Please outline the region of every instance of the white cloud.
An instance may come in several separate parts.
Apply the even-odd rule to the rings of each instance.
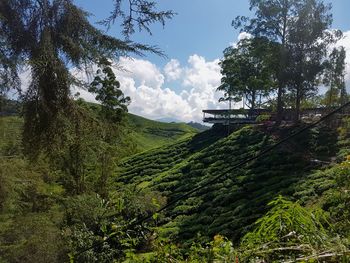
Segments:
[[[244,39],[248,39],[252,38],[252,34],[251,34],[247,32],[241,32],[238,36],[238,41],[240,41]]]
[[[253,37],[250,33],[246,32],[240,32],[238,36],[236,41],[230,42],[229,45],[233,47],[236,47],[238,42],[244,39],[249,39]]]
[[[118,65],[125,69],[124,71],[119,71],[118,76],[121,76],[134,79],[137,85],[144,85],[156,88],[160,88],[164,83],[165,78],[164,76],[157,67],[157,66],[153,64],[149,61],[141,59],[134,59],[130,58],[122,57],[119,61]]]
[[[168,86],[168,83],[164,82],[164,77],[157,77],[160,81],[151,85],[138,76],[140,85],[134,81],[133,75],[127,75],[123,72],[116,72],[117,76],[121,83],[121,86],[126,95],[131,96],[132,102],[129,107],[130,112],[144,116],[149,118],[156,119],[163,117],[170,117],[186,121],[201,121],[202,115],[202,110],[209,107],[218,107],[218,95],[215,91],[220,82],[221,77],[220,68],[218,64],[219,60],[207,61],[202,57],[197,55],[192,55],[188,60],[188,66],[180,69],[180,64],[175,60],[171,60],[168,72],[174,72],[174,70],[169,70],[176,68],[176,71],[181,72],[175,74],[181,74],[183,78],[182,85],[183,90],[178,94]],[[150,65],[139,59],[134,59],[132,65],[120,63],[121,66],[126,67],[132,71],[132,66],[140,66],[150,67],[156,72],[152,75],[159,71],[155,65]],[[146,69],[142,69],[143,72],[149,71]],[[176,77],[172,75],[172,80]]]
[[[206,61],[204,57],[197,55],[193,55],[189,57],[188,62],[189,66],[185,70],[183,84],[186,89],[182,91],[181,95],[191,106],[193,110],[193,119],[197,121],[201,118],[203,109],[212,108],[224,107],[224,105],[219,105],[218,101],[220,94],[216,90],[219,85],[221,81],[220,66],[218,65],[219,59],[212,61]]]
[[[182,69],[179,61],[175,59],[171,59],[165,66],[164,68],[164,72],[168,80],[178,80],[181,76],[183,70]]]
[[[121,84],[121,88],[126,95],[131,97],[131,103],[128,108],[130,112],[139,115],[152,119],[157,119],[165,117],[173,118],[188,122],[189,121],[196,121],[201,122],[203,109],[212,108],[224,108],[228,106],[223,103],[219,104],[218,100],[221,95],[215,90],[220,84],[221,79],[219,59],[208,61],[203,57],[195,54],[189,57],[187,66],[183,67],[175,60],[171,60],[172,69],[177,68],[177,71],[181,71],[181,76],[182,80],[179,93],[176,93],[165,79],[169,79],[165,70],[163,75],[158,67],[147,60],[139,59],[135,59],[121,58],[114,70],[117,77]],[[94,95],[80,89],[74,89],[73,93],[78,91],[81,97],[89,101],[95,102]],[[72,72],[80,79],[87,79],[86,75],[81,71]],[[126,70],[120,70],[121,67]]]

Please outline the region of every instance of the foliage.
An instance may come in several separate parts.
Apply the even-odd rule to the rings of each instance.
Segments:
[[[164,200],[158,193],[147,191],[136,192],[126,188],[112,194],[110,199],[106,200],[97,195],[85,195],[66,200],[65,225],[67,225],[63,233],[69,244],[71,250],[70,254],[75,262],[111,262],[115,259],[122,259],[128,253],[133,251],[137,248],[146,244],[148,238],[152,233],[147,225],[130,225],[136,219],[154,212],[160,205],[164,205]]]
[[[89,89],[89,92],[96,94],[96,100],[101,102],[101,114],[103,119],[116,123],[121,121],[122,114],[127,111],[127,107],[130,102],[130,97],[125,97],[123,93],[120,88],[120,83],[116,79],[116,77],[111,67],[112,63],[106,59],[102,59],[99,63],[102,68],[96,72],[96,76]]]
[[[274,73],[273,68],[276,63],[273,59],[276,47],[275,47],[264,38],[248,38],[240,41],[236,46],[225,49],[223,59],[220,63],[221,67],[221,73],[223,76],[221,80],[221,84],[216,91],[224,91],[224,97],[220,98],[220,102],[226,100],[237,102],[243,101],[249,108],[253,109],[257,106],[260,107],[262,98],[264,101],[271,91],[274,85]]]
[[[147,254],[130,254],[126,262],[146,262],[150,263],[155,262],[177,262],[175,263],[186,262],[199,263],[206,262],[210,263],[217,262],[233,262],[237,257],[233,250],[232,242],[223,236],[219,235],[214,235],[213,240],[205,244],[201,244],[201,243],[197,241],[192,243],[190,249],[184,249],[172,243],[168,240],[159,239],[154,242],[153,248],[154,252]]]
[[[236,28],[239,28],[243,31],[250,33],[254,36],[263,37],[267,37],[269,40],[278,44],[278,49],[276,55],[277,62],[276,65],[277,107],[277,120],[280,121],[282,117],[283,101],[283,96],[286,91],[286,67],[288,63],[287,58],[287,47],[290,25],[294,17],[297,17],[296,5],[303,1],[297,0],[292,0],[282,1],[274,0],[270,1],[260,0],[250,0],[250,9],[256,14],[251,18],[240,16],[236,17],[231,24]]]
[[[116,77],[111,67],[112,63],[105,58],[100,60],[99,65],[102,69],[98,69],[94,80],[90,85],[89,91],[97,95],[95,99],[101,103],[99,114],[102,128],[101,131],[101,141],[100,143],[101,147],[99,160],[101,173],[98,186],[100,194],[104,197],[108,195],[106,187],[109,178],[113,170],[115,169],[113,160],[114,152],[116,152],[117,140],[120,136],[119,132],[120,128],[119,126],[123,119],[125,112],[127,112],[127,107],[130,101],[130,97],[125,97],[120,88],[120,84],[116,79]]]
[[[56,1],[40,0],[11,1],[6,0],[1,2],[0,9],[0,34],[1,48],[0,67],[1,73],[6,75],[4,80],[14,76],[17,80],[19,70],[25,66],[31,71],[31,82],[28,89],[22,92],[19,81],[14,81],[23,96],[24,106],[24,138],[25,153],[36,159],[41,151],[47,152],[52,148],[47,146],[57,144],[59,148],[67,139],[66,130],[71,123],[77,120],[69,117],[80,115],[75,113],[69,88],[73,84],[80,84],[70,72],[69,68],[73,66],[78,69],[98,63],[101,58],[117,59],[121,55],[126,55],[132,53],[140,55],[147,51],[162,55],[158,49],[147,45],[134,43],[129,40],[121,40],[110,36],[93,26],[88,20],[88,14],[77,6],[70,0],[60,0]],[[172,17],[172,13],[156,12],[154,3],[147,1],[134,1],[132,8],[136,5],[138,24],[142,24],[147,29],[149,24],[160,21],[164,24],[164,19]],[[116,1],[116,12],[113,18],[121,17],[124,22],[133,24],[135,22],[132,17],[126,18],[118,8],[122,1]],[[14,87],[12,81],[3,81],[10,86],[1,86],[1,96],[3,91]]]
[[[269,1],[261,0],[250,0],[250,8],[255,14],[252,18],[238,16],[232,23],[233,26],[251,34],[253,38],[259,38],[264,37],[276,46],[272,56],[276,60],[272,69],[276,80],[277,102],[277,122],[279,123],[282,119],[283,108],[287,102],[286,95],[289,91],[288,97],[293,97],[293,108],[295,108],[295,121],[299,121],[299,115],[302,101],[316,93],[320,77],[324,72],[324,62],[327,57],[327,51],[331,44],[336,42],[342,35],[341,31],[334,31],[330,30],[332,22],[331,5],[326,3],[322,0],[291,0],[281,1],[273,0]]]
[[[146,227],[141,235],[139,225],[129,232],[125,232],[125,226],[137,218],[151,214],[160,206],[164,204],[165,199],[156,193],[132,187],[120,189],[117,193],[113,193],[117,186],[109,179],[107,189],[109,197],[104,199],[92,193],[100,191],[99,176],[100,170],[99,157],[105,146],[109,148],[118,148],[112,154],[114,162],[126,154],[130,154],[126,137],[121,138],[114,142],[102,144],[101,129],[104,127],[98,105],[77,101],[76,105],[82,117],[71,129],[77,129],[78,133],[70,135],[68,140],[63,148],[57,148],[54,159],[49,160],[43,156],[33,163],[23,159],[21,143],[21,128],[24,121],[18,117],[1,117],[0,134],[1,138],[0,149],[1,158],[0,169],[0,240],[1,260],[10,260],[10,262],[21,262],[21,258],[27,262],[40,262],[39,258],[54,262],[59,262],[66,258],[69,250],[74,257],[74,252],[100,241],[105,237],[112,236],[110,242],[106,242],[95,250],[90,250],[78,258],[92,262],[113,258],[123,257],[128,250],[133,251],[148,242],[148,234],[152,232]],[[175,133],[170,140],[176,140],[177,136],[185,136],[197,131],[184,124],[169,124],[150,121],[134,115],[127,115],[128,125],[138,127],[133,133],[142,135],[144,129],[152,137],[152,130],[146,130],[154,124],[158,124],[160,130],[164,130],[164,135],[155,136],[153,140],[155,145],[167,142],[167,133],[178,129],[180,133]],[[25,229],[27,223],[22,224],[20,218],[32,221],[31,232]],[[11,230],[16,228],[20,231],[28,231],[22,236]],[[119,231],[122,239],[113,236]],[[44,232],[37,230],[41,223]],[[119,149],[119,145],[123,145],[124,149]],[[117,212],[115,216],[111,215],[113,211]],[[30,253],[31,249],[38,252]],[[104,212],[106,217],[101,216]]]
[[[271,261],[292,260],[298,257],[304,257],[313,254],[317,255],[318,253],[330,250],[332,238],[326,231],[321,221],[326,221],[323,217],[322,211],[311,212],[307,209],[300,206],[300,204],[289,201],[280,196],[268,204],[271,208],[265,215],[256,221],[254,230],[243,237],[241,243],[244,260],[259,258],[265,261]]]
[[[43,213],[31,213],[19,216],[18,216],[4,222],[3,218],[0,219],[0,262],[25,262],[32,263],[61,262],[68,261],[67,251],[68,252],[67,245],[62,238],[60,230],[57,224],[51,220],[51,215]]]
[[[9,262],[60,262],[67,256],[67,248],[61,237],[59,225],[61,214],[57,207],[60,198],[64,193],[64,189],[57,182],[57,175],[48,168],[47,164],[43,163],[36,165],[35,167],[23,159],[13,157],[11,158],[1,158],[0,165],[0,261]]]
[[[256,119],[256,122],[259,122],[257,123],[262,122],[269,121],[271,119],[271,115],[267,114],[261,114],[263,115],[259,115]]]
[[[135,32],[135,26],[140,30],[138,31],[144,30],[151,34],[150,25],[156,22],[160,22],[164,27],[166,19],[171,19],[175,14],[172,10],[162,11],[156,11],[156,2],[152,1],[142,0],[130,1],[126,12],[122,6],[123,0],[114,0],[114,8],[109,17],[100,23],[110,27],[119,16],[123,18],[121,25],[123,28],[122,32],[124,36],[128,37]]]
[[[341,121],[341,125],[338,129],[339,135],[339,143],[338,141],[339,149],[338,156],[340,161],[345,159],[350,153],[349,148],[350,150],[350,118],[348,117],[344,117]]]
[[[324,99],[324,104],[329,107],[337,105],[341,105],[345,103],[347,99],[346,100],[347,95],[346,90],[344,77],[345,75],[345,61],[346,53],[344,47],[339,48],[334,48],[329,56],[329,60],[325,62],[325,71],[323,83],[330,87],[329,88]]]
[[[289,86],[289,90],[295,99],[295,120],[299,121],[299,114],[301,106],[301,101],[305,98],[313,96],[317,93],[320,75],[324,72],[323,62],[327,55],[327,51],[330,45],[337,41],[341,33],[337,31],[333,32],[329,30],[332,23],[331,6],[326,4],[323,1],[310,0],[301,2],[296,5],[297,18],[289,25],[289,31],[287,47],[288,51],[287,83]]]
[[[280,194],[300,199],[300,204],[321,208],[327,213],[327,217],[317,217],[320,213],[305,225],[310,228],[319,221],[323,228],[317,229],[320,236],[326,233],[324,244],[318,245],[320,239],[314,238],[310,241],[314,251],[324,252],[324,247],[342,255],[343,243],[350,235],[347,206],[349,198],[347,193],[349,172],[344,163],[328,169],[310,161],[314,159],[328,161],[339,152],[339,160],[343,160],[348,148],[346,143],[349,136],[346,122],[339,128],[340,138],[335,137],[337,130],[320,127],[291,141],[272,154],[241,169],[226,173],[231,166],[243,158],[253,155],[280,137],[291,132],[291,128],[267,130],[265,126],[251,127],[238,127],[228,138],[225,131],[217,127],[165,146],[124,159],[108,181],[106,197],[96,195],[100,170],[99,159],[101,138],[100,133],[100,106],[79,101],[77,104],[93,126],[80,127],[81,135],[81,151],[84,155],[84,191],[80,194],[72,192],[74,181],[69,181],[68,173],[63,168],[54,170],[44,157],[34,164],[23,159],[19,147],[19,155],[3,161],[0,167],[0,205],[0,240],[6,240],[6,246],[0,246],[2,260],[16,260],[20,257],[33,262],[40,256],[55,262],[56,258],[67,258],[68,253],[75,262],[97,262],[127,259],[131,262],[155,262],[159,261],[190,262],[232,261],[249,257],[238,245],[242,236],[254,229],[256,220],[263,218],[268,208],[266,204]],[[165,213],[157,215],[142,225],[132,225],[139,219],[152,215],[160,207],[204,181],[220,174],[224,174],[222,180],[180,202]],[[20,142],[20,133],[21,119],[16,117],[5,117],[1,133],[6,140]],[[158,123],[126,114],[126,119],[141,131],[155,124],[166,134],[179,124]],[[33,231],[10,240],[14,228],[22,229],[20,218],[33,222],[31,226]],[[304,208],[298,204],[287,202],[287,207],[306,217],[315,209]],[[297,239],[290,236],[289,242],[308,242],[306,235]],[[277,257],[290,257],[291,253],[270,252]],[[244,250],[254,254],[260,243]],[[43,251],[42,246],[46,241],[60,246],[48,246]],[[50,235],[38,230],[35,222],[43,227]],[[28,258],[28,251],[34,247],[38,253],[33,253]],[[64,157],[68,149],[63,148],[61,153]],[[77,158],[72,150],[70,158]],[[290,221],[298,223],[297,216]],[[276,248],[283,243],[275,242]],[[65,165],[57,163],[57,168]],[[315,255],[307,251],[306,255]],[[320,171],[310,171],[316,168]]]

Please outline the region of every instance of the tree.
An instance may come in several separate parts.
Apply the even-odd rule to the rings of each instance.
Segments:
[[[289,87],[295,95],[295,106],[296,110],[295,119],[298,120],[301,100],[312,92],[316,90],[317,78],[322,71],[322,62],[324,59],[328,45],[333,42],[341,35],[339,31],[332,32],[326,31],[330,28],[332,21],[332,17],[330,13],[331,5],[327,5],[321,0],[250,0],[251,10],[255,10],[255,16],[251,19],[244,17],[238,17],[233,21],[233,25],[256,36],[265,36],[271,41],[276,42],[279,46],[279,50],[276,54],[279,62],[276,69],[277,87],[277,123],[281,122],[284,101],[283,97]]]
[[[117,145],[116,140],[118,136],[118,124],[121,122],[125,112],[127,112],[127,106],[130,102],[130,97],[125,96],[121,90],[119,81],[116,80],[116,77],[112,69],[112,63],[104,58],[98,63],[102,69],[97,69],[97,74],[88,91],[96,94],[96,100],[101,103],[100,115],[102,124],[102,137],[100,157],[101,174],[98,187],[100,193],[102,197],[106,198],[108,192],[106,188],[107,184],[107,181],[111,174],[113,169],[113,156],[116,151],[115,148]]]
[[[37,152],[41,149],[45,149],[51,146],[54,141],[62,142],[65,138],[59,138],[65,126],[65,121],[73,109],[71,101],[70,86],[74,80],[68,69],[73,66],[79,68],[98,62],[101,57],[106,57],[112,59],[131,53],[141,55],[147,51],[162,55],[158,48],[142,44],[134,43],[128,39],[122,40],[112,37],[97,29],[88,20],[88,14],[74,4],[72,0],[2,0],[0,4],[0,71],[7,76],[15,76],[18,80],[18,71],[25,65],[29,65],[31,69],[32,80],[28,90],[23,91],[25,124],[24,129],[24,140],[27,146],[27,152]],[[116,11],[109,22],[113,22],[116,17],[120,16],[125,26],[124,34],[128,36],[134,31],[130,29],[136,23],[142,29],[147,29],[151,23],[159,21],[163,23],[165,19],[172,17],[173,12],[156,12],[154,2],[145,0],[131,1],[129,17],[119,10],[122,0],[115,0]],[[2,90],[8,87],[9,82],[1,86]]]
[[[345,104],[347,96],[345,84],[345,61],[346,53],[344,47],[339,48],[334,48],[329,56],[329,59],[325,63],[325,70],[323,83],[329,87],[329,89],[325,95],[325,105],[330,106]]]
[[[94,79],[88,91],[96,94],[96,100],[100,102],[102,108],[101,113],[101,117],[111,123],[117,123],[121,121],[124,112],[127,112],[127,106],[130,102],[130,97],[125,97],[120,87],[120,83],[116,79],[116,77],[112,69],[112,63],[104,58],[98,63],[102,69],[97,69],[97,75]]]
[[[294,121],[299,121],[301,101],[309,96],[315,95],[318,90],[319,78],[323,71],[323,62],[326,58],[328,46],[335,41],[339,34],[337,31],[335,33],[328,31],[332,23],[332,16],[330,13],[331,6],[323,3],[323,1],[313,0],[307,0],[297,5],[296,8],[297,15],[291,23],[288,37],[289,63],[287,68],[288,74],[288,84],[291,91],[294,96],[295,102],[295,114]]]
[[[224,52],[224,59],[220,62],[222,78],[218,91],[224,91],[224,97],[219,100],[228,100],[238,102],[243,100],[246,105],[251,109],[255,109],[258,103],[261,107],[261,99],[268,95],[274,85],[274,75],[272,70],[273,66],[273,49],[276,47],[265,38],[242,39],[235,47],[229,47]]]
[[[277,94],[277,120],[278,124],[282,120],[283,104],[283,94],[285,93],[286,85],[286,75],[285,68],[288,63],[287,58],[287,47],[290,25],[293,19],[296,15],[296,5],[303,1],[299,0],[250,0],[250,10],[255,10],[255,17],[251,18],[243,17],[240,16],[236,17],[232,24],[236,28],[241,28],[241,31],[245,31],[250,33],[254,36],[264,36],[280,45],[276,56],[278,59],[278,64],[276,64]]]

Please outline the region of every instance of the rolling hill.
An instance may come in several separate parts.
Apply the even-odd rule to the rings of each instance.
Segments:
[[[131,140],[133,145],[135,146],[132,152],[136,153],[155,148],[171,143],[174,143],[178,140],[193,136],[199,132],[199,130],[184,123],[167,123],[150,120],[127,112],[124,127],[128,140]],[[2,117],[0,117],[0,147],[6,147],[2,144],[10,145],[16,141],[19,142],[21,134],[21,127],[23,124],[23,120],[18,115],[18,109],[19,107],[16,103],[16,108],[11,106],[7,108],[3,111]],[[90,110],[90,111],[94,116],[99,106],[98,104],[83,102],[79,102],[83,106]]]
[[[155,121],[151,120],[129,113],[127,116],[127,126],[130,131],[130,135],[132,139],[137,145],[137,151],[142,151],[158,147],[166,144],[175,142],[178,140],[184,139],[194,135],[200,131],[184,123],[168,123]]]

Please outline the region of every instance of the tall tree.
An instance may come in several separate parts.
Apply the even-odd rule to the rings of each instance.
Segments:
[[[73,79],[69,71],[69,67],[81,68],[92,63],[97,63],[101,57],[114,58],[131,53],[142,55],[145,50],[163,55],[156,47],[131,42],[128,38],[123,40],[112,37],[97,29],[88,20],[88,13],[77,7],[72,0],[1,0],[0,5],[0,56],[1,72],[9,76],[9,74],[17,77],[20,68],[30,64],[32,80],[28,90],[22,92],[25,104],[24,115],[25,119],[24,140],[28,143],[26,149],[32,152],[36,148],[47,148],[53,140],[60,141],[60,135],[64,125],[64,119],[71,114],[67,112],[72,109],[70,89]],[[115,0],[116,11],[113,18],[120,16],[125,27],[123,32],[128,36],[134,31],[130,29],[135,24],[146,30],[151,23],[159,21],[164,23],[164,19],[171,18],[173,12],[156,12],[154,2],[145,0],[130,1],[130,16],[126,16],[118,9],[123,1]],[[9,85],[2,85],[3,90]]]
[[[112,63],[103,57],[99,63],[100,69],[97,70],[97,74],[90,86],[89,92],[96,94],[95,99],[101,103],[100,117],[102,126],[101,137],[101,150],[99,156],[101,174],[97,188],[102,197],[106,198],[108,193],[107,188],[107,181],[113,171],[113,156],[115,156],[115,148],[117,145],[118,129],[118,125],[122,120],[126,111],[127,113],[127,107],[130,102],[130,98],[124,95],[120,88],[120,84],[117,80],[112,68]]]
[[[278,58],[278,62],[276,70],[277,84],[277,120],[278,124],[282,120],[283,104],[283,94],[285,93],[286,85],[286,73],[285,69],[287,64],[287,51],[288,37],[291,23],[296,15],[296,5],[303,0],[250,0],[250,10],[254,10],[255,14],[253,18],[244,17],[240,16],[236,17],[232,24],[236,28],[241,28],[241,31],[245,31],[250,33],[255,36],[264,36],[273,41],[279,44],[279,49],[276,55]]]
[[[333,34],[327,31],[332,23],[332,17],[330,13],[331,5],[327,5],[321,0],[250,0],[250,8],[255,11],[255,16],[249,20],[247,17],[238,17],[233,21],[233,25],[256,36],[265,36],[271,40],[279,44],[279,51],[277,55],[279,62],[276,69],[277,83],[277,123],[281,122],[283,107],[283,97],[289,86],[296,94],[296,98],[295,107],[297,108],[296,119],[298,119],[301,99],[307,95],[308,91],[312,91],[315,87],[317,77],[322,70],[321,62],[324,58],[326,49],[329,43],[334,42],[340,35],[339,30]]]
[[[326,94],[325,103],[329,107],[340,104],[344,104],[346,102],[347,96],[346,88],[345,83],[345,63],[346,53],[344,47],[340,47],[338,48],[334,48],[330,54],[328,59],[325,63],[324,85],[328,85],[329,89]]]
[[[296,6],[297,15],[291,23],[288,37],[289,63],[287,67],[288,74],[288,84],[295,99],[295,114],[294,121],[299,121],[301,101],[311,95],[315,95],[318,91],[319,78],[324,69],[323,62],[326,57],[329,45],[335,41],[340,32],[330,32],[330,27],[332,23],[331,6],[326,4],[322,1],[316,0],[306,0]]]
[[[220,100],[232,100],[236,102],[243,101],[251,109],[255,109],[259,103],[258,99],[260,100],[269,94],[273,88],[275,79],[274,72],[272,69],[275,62],[273,59],[274,49],[276,47],[265,38],[242,39],[236,46],[227,48],[224,52],[224,59],[220,62],[221,68],[221,73],[223,76],[221,80],[221,84],[217,90],[220,91],[224,91],[224,97]]]

